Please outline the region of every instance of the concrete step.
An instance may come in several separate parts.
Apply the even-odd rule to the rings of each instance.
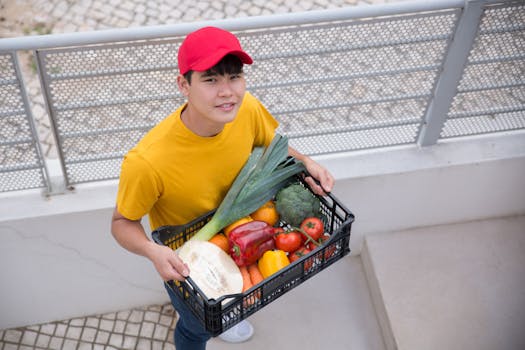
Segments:
[[[248,342],[237,344],[226,343],[218,338],[213,338],[206,347],[211,350],[233,350],[237,349],[266,350],[270,349],[335,350],[384,350],[381,332],[372,303],[360,256],[347,256],[287,293],[248,318],[255,328],[255,334]]]
[[[370,235],[366,237],[361,257],[387,349],[418,350],[488,349],[520,350],[525,349],[525,238],[525,215],[457,224],[437,226],[398,232]]]

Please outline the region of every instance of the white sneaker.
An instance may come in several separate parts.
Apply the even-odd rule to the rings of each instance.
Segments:
[[[244,342],[248,340],[252,337],[254,333],[254,328],[247,320],[243,320],[237,324],[219,335],[219,338],[226,342],[233,343],[239,343]]]

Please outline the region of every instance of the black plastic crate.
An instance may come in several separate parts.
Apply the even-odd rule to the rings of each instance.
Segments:
[[[223,296],[218,299],[208,299],[196,284],[188,277],[185,282],[173,281],[166,282],[178,297],[182,299],[194,314],[202,323],[206,330],[214,336],[218,335],[259,310],[279,297],[351,252],[349,246],[351,226],[354,220],[354,215],[339,202],[333,195],[329,195],[324,197],[318,196],[321,202],[321,216],[323,220],[325,233],[330,234],[330,239],[321,247],[304,256],[245,292],[237,294]],[[210,220],[214,212],[212,211],[184,225],[176,226],[163,226],[152,232],[152,237],[155,242],[177,249]],[[280,226],[287,226],[285,222],[281,222]]]

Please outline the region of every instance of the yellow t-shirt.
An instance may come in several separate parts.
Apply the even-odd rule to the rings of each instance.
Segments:
[[[125,217],[131,220],[137,220],[148,214],[152,230],[164,225],[177,225],[184,224],[218,206],[255,146],[268,145],[274,137],[278,123],[258,100],[250,94],[246,93],[236,118],[226,125],[218,135],[211,137],[201,137],[190,131],[182,122],[180,116],[184,106],[182,106],[149,131],[137,145],[125,156],[122,165],[117,200],[118,211]]]

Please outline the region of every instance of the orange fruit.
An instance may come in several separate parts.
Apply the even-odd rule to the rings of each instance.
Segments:
[[[229,233],[236,227],[240,225],[248,222],[253,221],[253,220],[249,215],[238,220],[227,226],[223,229],[225,235],[228,237]]]
[[[227,237],[220,233],[215,235],[208,241],[216,245],[220,248],[227,253],[229,253],[229,242]]]
[[[276,208],[273,200],[270,200],[267,202],[254,212],[250,215],[253,220],[263,221],[267,223],[271,226],[273,226],[277,223],[279,219],[279,215]]]

